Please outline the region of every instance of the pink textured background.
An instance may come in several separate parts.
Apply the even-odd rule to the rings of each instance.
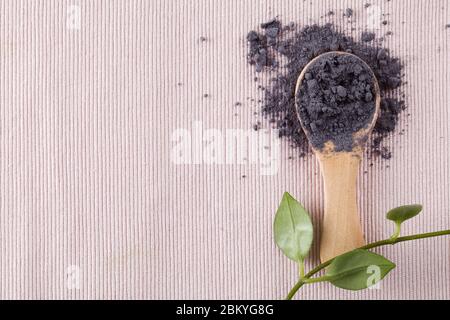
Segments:
[[[279,14],[283,21],[311,22],[331,20],[348,29],[341,11],[350,6],[355,10],[355,37],[368,19],[362,1],[236,0],[225,1],[199,0],[32,1],[2,0],[0,4],[0,298],[281,298],[295,282],[297,268],[277,250],[272,240],[272,220],[283,191],[289,191],[303,202],[318,224],[321,216],[322,184],[314,158],[288,160],[295,153],[284,141],[279,171],[274,176],[262,176],[257,165],[175,165],[170,159],[172,133],[178,128],[192,129],[193,121],[202,121],[204,127],[224,131],[228,128],[248,128],[259,119],[252,114],[259,108],[246,97],[260,98],[252,69],[246,65],[245,34],[261,22]],[[388,208],[407,203],[424,203],[424,214],[405,225],[404,234],[450,228],[449,36],[450,4],[447,0],[369,1],[379,6],[389,22],[387,27],[375,26],[379,35],[390,29],[394,33],[384,43],[406,62],[406,90],[410,117],[403,117],[399,127],[406,130],[404,135],[395,135],[389,142],[395,153],[389,162],[377,160],[370,170],[366,159],[360,177],[360,208],[367,240],[372,241],[388,236],[393,228],[383,217]],[[347,292],[325,284],[306,287],[302,292],[301,298],[388,299],[450,298],[450,247],[448,238],[438,238],[377,249],[399,265],[378,290]],[[79,31],[66,28],[68,5],[80,5],[81,23]],[[70,266],[77,268],[80,284],[78,289],[67,287]],[[308,267],[318,262],[317,238]],[[319,18],[331,9],[337,13],[334,17]],[[233,107],[235,101],[243,101],[243,107]],[[207,36],[208,42],[200,43],[199,36]],[[211,95],[208,99],[201,98],[205,92]]]

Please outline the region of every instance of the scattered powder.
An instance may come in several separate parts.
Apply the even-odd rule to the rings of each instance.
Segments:
[[[297,117],[294,94],[296,82],[303,68],[314,58],[323,53],[331,51],[342,51],[352,53],[366,62],[374,73],[378,81],[382,98],[379,117],[371,138],[369,150],[372,156],[390,157],[390,151],[382,145],[383,139],[394,130],[398,121],[399,114],[405,107],[404,102],[395,95],[388,94],[402,85],[402,65],[399,59],[392,56],[388,49],[378,46],[375,41],[371,42],[358,41],[336,30],[332,24],[305,26],[297,30],[296,25],[291,23],[288,27],[283,27],[282,23],[276,19],[261,25],[262,32],[252,31],[248,33],[247,38],[249,45],[248,62],[255,67],[256,73],[265,73],[271,76],[270,82],[265,86],[259,86],[264,93],[262,104],[262,112],[279,130],[280,137],[287,137],[292,141],[292,145],[300,149],[300,155],[305,155],[310,152],[308,142]]]
[[[351,151],[355,143],[352,134],[368,126],[373,118],[375,110],[375,101],[376,95],[374,81],[374,75],[367,65],[355,56],[330,53],[323,56],[313,62],[308,68],[297,93],[298,107],[298,112],[304,128],[308,133],[310,143],[317,149],[322,149],[327,141],[333,142],[335,151]]]
[[[367,32],[363,32],[361,35],[361,40],[364,42],[368,42],[373,41],[376,37],[375,33]]]
[[[349,18],[353,16],[353,9],[349,8],[348,7],[345,11],[344,16]]]

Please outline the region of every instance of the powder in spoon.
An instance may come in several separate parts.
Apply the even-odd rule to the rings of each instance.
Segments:
[[[272,77],[266,85],[261,85],[264,95],[262,102],[262,113],[274,123],[279,130],[280,137],[288,138],[294,147],[298,148],[301,155],[306,155],[311,151],[306,136],[301,127],[296,113],[294,96],[295,86],[299,75],[305,66],[314,58],[323,53],[331,51],[340,51],[352,53],[366,62],[373,71],[379,83],[381,96],[380,114],[371,137],[369,151],[373,157],[391,158],[391,151],[383,145],[383,141],[389,134],[395,130],[401,111],[406,108],[404,102],[398,94],[398,89],[402,83],[402,65],[399,59],[392,55],[388,49],[380,46],[376,41],[367,42],[350,37],[339,31],[331,24],[305,26],[299,29],[293,22],[284,27],[279,20],[274,20],[262,25],[262,32],[252,31],[248,34],[247,39],[249,43],[248,62],[255,67],[255,71],[259,74],[264,73]]]
[[[308,68],[297,92],[298,110],[299,116],[306,131],[313,147],[319,150],[323,148],[326,142],[331,141],[334,145],[334,151],[351,151],[355,144],[353,134],[366,127],[372,122],[375,111],[375,102],[376,94],[373,73],[366,64],[354,55],[329,53],[317,58]]]

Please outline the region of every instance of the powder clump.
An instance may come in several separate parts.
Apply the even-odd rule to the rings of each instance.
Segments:
[[[376,36],[375,33],[369,32],[363,32],[361,35],[361,40],[364,42],[369,42],[374,40]]]
[[[353,9],[349,8],[348,7],[345,11],[344,16],[349,18],[353,16]]]

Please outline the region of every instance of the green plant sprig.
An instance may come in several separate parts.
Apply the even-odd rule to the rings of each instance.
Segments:
[[[359,248],[336,257],[317,266],[305,274],[304,269],[304,262],[312,244],[313,234],[312,223],[306,210],[289,193],[285,193],[275,217],[274,226],[275,241],[280,249],[291,259],[299,263],[299,280],[285,298],[290,301],[303,285],[321,282],[329,282],[337,287],[349,290],[362,290],[374,285],[383,279],[396,265],[383,256],[367,251],[374,248],[413,240],[450,235],[450,230],[446,230],[400,237],[401,227],[403,222],[416,216],[422,211],[422,205],[409,205],[396,208],[389,211],[385,217],[395,223],[395,231],[390,238],[368,244]],[[378,273],[377,277],[371,278],[370,268],[376,268]],[[318,273],[329,266],[324,276],[312,278]]]
[[[366,250],[388,245],[393,245],[397,243],[402,242],[421,239],[442,236],[446,235],[450,235],[450,230],[442,230],[444,231],[433,232],[413,235],[401,237],[398,237],[396,240],[388,239],[371,243],[360,248],[361,249],[366,249]],[[325,268],[331,264],[334,259],[331,259],[319,265],[306,274],[305,274],[304,278],[299,280],[289,293],[286,298],[286,300],[291,300],[300,288],[305,284],[312,283],[318,281],[311,281],[310,278],[318,273]]]

